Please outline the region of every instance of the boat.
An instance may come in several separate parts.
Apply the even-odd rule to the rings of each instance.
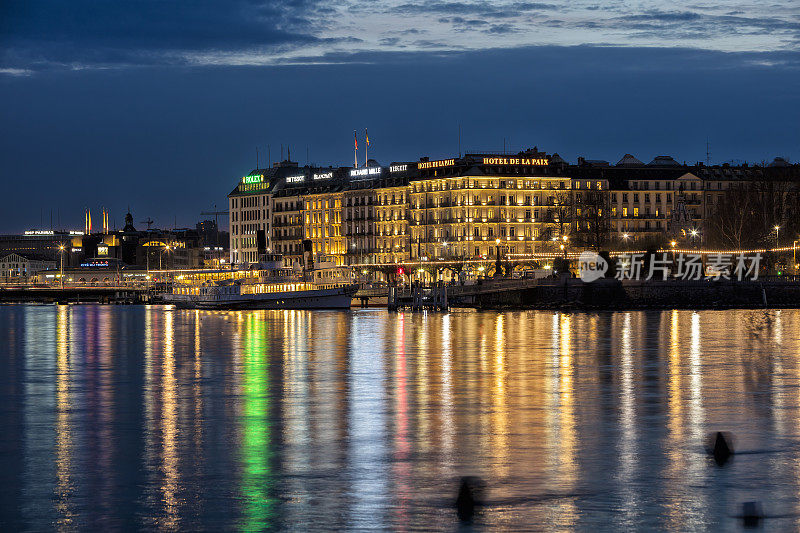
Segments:
[[[233,310],[242,309],[348,309],[359,286],[353,281],[349,270],[324,260],[317,261],[311,270],[284,267],[281,255],[265,255],[261,261],[238,270],[213,270],[187,271],[175,276],[171,293],[162,295],[162,301],[180,308]]]

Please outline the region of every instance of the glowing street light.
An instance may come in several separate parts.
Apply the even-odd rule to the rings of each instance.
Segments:
[[[59,247],[60,253],[60,273],[61,287],[63,290],[64,286],[63,263],[63,262],[65,246],[62,243]]]

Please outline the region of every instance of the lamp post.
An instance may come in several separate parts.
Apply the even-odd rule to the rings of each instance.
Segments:
[[[776,233],[776,237],[775,246],[777,249],[779,245],[779,231],[781,227],[780,225],[775,225],[774,228]]]
[[[63,259],[65,247],[63,244],[59,246],[60,254],[60,275],[61,287],[63,290],[64,286],[63,263]]]
[[[691,229],[693,230],[690,230],[690,234],[692,242],[692,246],[694,247],[695,238],[698,236],[699,231],[695,229]]]
[[[563,253],[563,258],[566,259],[567,254],[567,250],[568,236],[564,234],[563,239],[563,244],[561,244],[561,249]]]
[[[628,233],[624,233],[622,234],[623,244],[624,242],[623,248],[626,249],[627,249],[628,243],[630,236]]]

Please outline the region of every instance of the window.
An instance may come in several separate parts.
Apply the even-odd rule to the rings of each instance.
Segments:
[[[634,207],[633,210],[633,215],[634,217],[638,217],[639,215],[639,209],[638,207]]]

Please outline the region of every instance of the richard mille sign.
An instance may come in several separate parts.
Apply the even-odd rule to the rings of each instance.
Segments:
[[[483,158],[483,165],[523,165],[546,166],[550,162],[545,158],[505,158],[494,157],[490,158]]]
[[[380,176],[382,173],[382,167],[370,167],[366,168],[356,169],[350,171],[350,177],[367,177]]]

